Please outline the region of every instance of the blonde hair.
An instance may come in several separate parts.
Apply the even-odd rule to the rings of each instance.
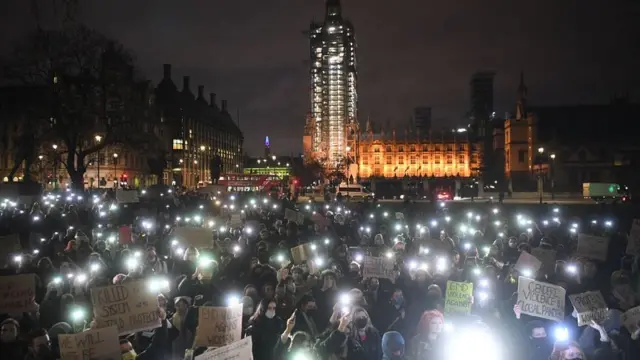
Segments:
[[[553,350],[549,358],[551,360],[566,360],[563,353],[571,347],[574,347],[580,351],[581,359],[583,360],[587,360],[586,356],[578,343],[574,341],[568,342],[555,342]]]

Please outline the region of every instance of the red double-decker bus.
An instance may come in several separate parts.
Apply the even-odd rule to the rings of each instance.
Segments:
[[[220,177],[218,184],[225,186],[227,192],[266,192],[270,193],[277,192],[279,195],[282,191],[282,179],[275,175],[262,175],[252,174],[228,173]]]

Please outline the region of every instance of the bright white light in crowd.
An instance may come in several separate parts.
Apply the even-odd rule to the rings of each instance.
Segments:
[[[365,229],[366,232],[369,233],[371,232],[371,228],[367,226]]]
[[[449,332],[453,331],[454,328],[452,324],[450,323],[444,323],[444,331]]]
[[[100,199],[96,197],[94,198],[93,199],[93,203],[96,204],[100,202]]]
[[[107,241],[110,243],[115,243],[116,241],[116,237],[113,235],[112,235],[108,237]]]
[[[343,293],[340,295],[339,302],[344,305],[349,305],[351,302],[351,295],[350,297],[349,293]]]
[[[480,215],[476,215],[475,218],[475,219],[478,223],[481,219],[481,216]]]
[[[489,280],[485,278],[481,279],[480,278],[479,285],[482,287],[488,287],[489,285]]]
[[[230,198],[231,201],[235,201],[235,196],[233,195],[231,195]]]
[[[171,246],[173,247],[178,245],[179,244],[178,240],[174,239],[171,241]]]
[[[147,221],[143,221],[142,225],[144,229],[149,229],[153,226],[152,225],[151,223]]]
[[[556,341],[560,342],[564,342],[569,340],[569,332],[568,328],[564,327],[557,327],[554,331],[554,336]]]
[[[597,225],[597,220],[592,220],[591,223],[595,225],[596,223]]]
[[[197,224],[198,223],[201,221],[201,216],[197,215],[194,216],[194,220]]]
[[[529,233],[532,233],[532,228],[528,228],[525,230]]]
[[[558,217],[554,217],[552,220],[557,223],[558,223],[559,225],[560,221]]]
[[[566,266],[566,271],[570,274],[576,274],[578,270],[576,265],[571,264],[571,265]]]
[[[142,252],[140,251],[136,251],[135,253],[134,251],[134,255],[136,258],[140,258],[142,256]]]
[[[76,278],[79,283],[84,283],[87,279],[87,275],[83,273],[80,273]]]
[[[383,217],[388,217],[388,212],[384,212],[383,215]]]
[[[429,250],[430,252],[429,248],[426,248],[420,247],[420,253],[429,254]]]
[[[315,244],[311,244],[310,246],[311,250],[315,251],[317,249],[317,245]]]
[[[578,228],[578,224],[576,223],[572,223],[571,227],[574,228]]]
[[[237,253],[241,251],[241,247],[238,245],[234,245],[233,250],[236,254]]]
[[[225,226],[221,226],[219,229],[219,231],[223,233],[226,232],[226,228]]]
[[[311,206],[310,208],[310,205],[306,204],[308,205],[305,205],[305,208],[307,211],[310,210]]]
[[[476,233],[476,230],[473,228],[468,228],[468,233],[472,235]]]
[[[410,262],[409,260],[408,266],[410,270],[412,270],[416,269],[418,265],[417,261],[413,260],[411,260]]]
[[[518,225],[522,226],[526,225],[526,221],[523,219],[518,219]]]
[[[53,283],[56,284],[60,284],[62,281],[63,280],[59,277],[55,277],[53,280]]]
[[[23,259],[24,258],[20,255],[16,255],[18,256],[14,256],[14,262],[19,263],[21,263]]]
[[[473,217],[473,213],[472,212],[468,212],[467,214],[467,218],[471,219]]]
[[[342,208],[338,206],[337,208],[336,206],[336,212],[339,213],[340,213],[342,209],[340,209]]]
[[[248,234],[252,234],[253,230],[251,227],[247,227],[245,230],[246,233]]]
[[[448,215],[447,217],[446,215],[445,220],[447,223],[450,222],[451,219]]]
[[[148,284],[149,290],[153,292],[160,292],[164,290],[169,290],[170,286],[170,284],[168,280],[163,278],[150,278]]]
[[[327,237],[326,239],[325,237],[324,244],[329,245],[330,243],[330,241]]]
[[[531,277],[532,275],[532,271],[529,269],[523,269],[522,274],[523,276],[527,277]]]
[[[74,277],[74,274],[72,273],[68,273],[67,276],[68,279],[70,279]]]
[[[211,228],[215,226],[215,222],[213,221],[209,221],[208,223],[208,227]]]
[[[240,304],[240,297],[236,295],[229,295],[227,298],[227,306],[232,306]]]
[[[118,208],[118,206],[114,204],[111,204],[109,208],[110,211],[116,211]]]
[[[494,339],[491,332],[478,329],[466,329],[452,338],[452,343],[446,347],[448,354],[445,358],[452,360],[474,359],[485,360],[497,360],[503,358],[500,350],[502,345]]]
[[[402,229],[402,225],[398,223],[396,224],[395,225],[395,230],[397,231],[401,231]]]
[[[605,221],[605,226],[607,227],[611,227],[612,225],[612,221]]]
[[[426,231],[426,229],[421,227],[419,230],[420,234],[424,234]]]
[[[466,243],[463,245],[465,250],[467,250],[471,249],[471,245],[470,243]]]
[[[522,219],[522,215],[521,214],[517,214],[516,217],[517,221],[518,220]]]
[[[184,253],[184,249],[181,247],[177,247],[175,251],[177,255],[182,255]]]
[[[40,251],[38,249],[34,249],[33,252],[34,255],[38,255]]]
[[[99,217],[103,217],[106,216],[106,212],[102,211],[99,212]]]
[[[285,257],[281,254],[278,254],[276,258],[277,262],[282,263],[285,261],[284,258]]]
[[[559,208],[554,208],[553,211],[554,213],[558,213],[559,212]]]
[[[45,242],[46,240],[46,238],[41,238],[40,240],[41,242]]]
[[[438,203],[440,204],[440,207],[444,207],[443,208],[447,205],[443,202]]]
[[[499,213],[499,209],[497,208],[493,208],[492,210],[493,214],[497,214]]]
[[[575,234],[577,230],[575,228],[571,228],[570,231],[570,232]]]
[[[186,217],[185,220],[185,222],[189,223],[191,220],[191,218],[190,217]]]
[[[485,291],[480,291],[479,290],[478,295],[480,301],[485,301],[487,300],[489,296],[487,292]]]
[[[273,209],[277,209],[278,207],[278,205],[277,204],[273,204],[272,208],[273,206]]]
[[[386,257],[388,258],[392,258],[393,256],[393,252],[389,251],[386,253]]]
[[[141,192],[142,195],[146,194],[146,190],[143,189]]]
[[[100,269],[100,265],[96,263],[90,265],[90,271],[92,272],[96,272]]]
[[[481,269],[477,267],[473,269],[474,276],[475,275],[480,275],[481,273]]]
[[[460,230],[463,234],[464,233],[467,231],[467,226],[463,224],[461,224],[460,226]]]
[[[33,216],[33,221],[37,222],[38,221],[40,220],[40,217],[38,216]]]
[[[130,270],[131,270],[135,269],[138,265],[138,260],[135,258],[128,258],[126,261],[127,268]]]
[[[267,204],[268,203],[268,199],[267,198],[263,198],[262,202],[264,203],[262,204]],[[327,207],[328,209],[328,204]]]
[[[543,222],[542,222],[544,226],[548,226],[548,222],[549,223],[547,220],[543,220]]]
[[[438,271],[442,271],[446,270],[447,266],[447,263],[445,258],[438,258],[436,264],[436,268]]]
[[[319,267],[322,267],[324,264],[324,260],[320,257],[316,257],[314,261],[315,265]]]
[[[500,227],[501,223],[500,221],[496,221],[495,220],[494,225],[498,227],[499,225]]]
[[[70,313],[72,322],[76,323],[82,321],[85,317],[85,312],[83,309],[77,308]]]
[[[361,262],[363,261],[363,255],[361,254],[356,254],[354,258],[356,260],[354,261]]]
[[[373,219],[375,217],[373,213],[372,213],[368,216]]]
[[[426,271],[428,270],[428,264],[425,262],[424,262],[420,264],[420,269]]]
[[[431,223],[431,227],[437,227],[438,223],[437,220],[431,220],[430,225]]]

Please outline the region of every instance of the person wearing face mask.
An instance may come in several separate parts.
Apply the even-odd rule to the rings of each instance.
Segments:
[[[258,305],[255,312],[250,318],[248,322],[249,326],[245,332],[245,336],[252,336],[253,356],[255,360],[273,360],[273,351],[280,335],[284,330],[284,323],[282,319],[276,315],[276,302],[272,300],[263,299]]]
[[[325,329],[328,324],[328,320],[331,315],[331,310],[338,296],[337,283],[337,277],[334,271],[328,270],[324,270],[321,275],[321,282],[322,286],[319,288],[314,288],[313,295],[317,301],[318,307],[318,325],[320,329]]]
[[[589,358],[600,359],[612,359],[623,358],[622,354],[626,354],[627,359],[633,357],[635,351],[633,351],[634,345],[627,334],[626,330],[622,329],[622,311],[615,309],[608,310],[606,319],[600,323],[596,322],[592,320],[584,330],[578,341],[578,343],[583,351]]]
[[[296,316],[296,327],[294,328],[294,332],[302,331],[309,334],[314,338],[318,336],[319,333],[316,324],[314,316],[317,310],[315,299],[309,295],[303,295],[301,299],[298,302],[297,308],[295,312]]]
[[[252,298],[248,296],[244,296],[242,299],[243,311],[242,324],[242,328],[245,329],[248,325],[249,318],[253,315],[254,311],[254,303]]]
[[[282,318],[287,318],[294,311],[295,305],[295,299],[292,293],[288,292],[284,281],[282,281],[276,285],[274,301],[276,302],[277,306],[276,312],[278,316]]]
[[[1,354],[8,359],[23,359],[25,355],[26,344],[18,340],[18,335],[20,331],[20,327],[18,322],[11,318],[3,320],[0,326],[0,354]]]
[[[172,273],[187,276],[192,276],[195,272],[198,264],[199,252],[195,247],[188,247],[184,252],[182,258],[175,261],[173,266]]]
[[[166,314],[163,309],[157,308],[157,315],[161,322],[161,326],[155,329],[151,343],[143,350],[136,351],[128,340],[124,339],[120,341],[121,359],[124,360],[149,360],[162,359],[165,353],[166,344],[168,341],[168,321],[166,317]],[[184,351],[182,355],[184,357]]]
[[[359,307],[353,307],[351,314],[352,321],[348,335],[346,353],[348,359],[352,358],[373,359],[380,359],[382,356],[381,339],[379,331],[374,327],[366,310]],[[357,352],[357,358],[355,355]]]
[[[188,348],[192,345],[195,335],[197,316],[197,309],[191,306],[191,299],[187,297],[176,297],[174,300],[175,312],[172,316],[169,321],[172,325],[168,335],[171,342],[171,353],[175,356],[184,356],[184,350]]]
[[[403,337],[399,332],[395,331],[387,331],[382,337],[382,354],[383,352],[382,360],[405,360],[405,341]]]
[[[438,351],[437,349],[439,344],[438,342],[444,326],[444,317],[439,311],[435,310],[425,311],[420,319],[417,328],[417,335],[411,340],[410,349],[410,357],[417,359],[431,359]]]
[[[528,342],[531,349],[527,352],[529,360],[546,359],[551,355],[553,344],[549,339],[544,324],[538,320],[532,320],[527,325],[527,330],[529,334],[529,338]]]
[[[52,350],[51,345],[51,341],[49,335],[45,329],[37,329],[32,331],[29,335],[29,344],[28,353],[25,357],[25,360],[55,360],[56,356]]]
[[[143,274],[168,274],[168,267],[166,261],[162,260],[158,257],[154,246],[147,249],[145,256],[145,262],[143,266]]]

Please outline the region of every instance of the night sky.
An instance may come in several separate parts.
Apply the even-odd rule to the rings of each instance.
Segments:
[[[359,113],[361,124],[369,117],[376,122],[406,123],[414,106],[432,106],[435,126],[452,126],[463,123],[469,107],[469,78],[477,70],[496,70],[495,105],[498,116],[512,110],[520,70],[524,71],[531,105],[605,103],[614,92],[628,92],[635,101],[640,97],[640,1],[622,0],[463,0],[447,1],[425,0],[342,0],[344,13],[354,24],[358,41]],[[308,39],[302,34],[312,19],[321,20],[324,15],[324,0],[213,0],[191,1],[161,0],[80,0],[81,20],[134,50],[142,73],[156,83],[162,78],[162,63],[173,63],[175,84],[182,88],[182,75],[190,75],[193,93],[199,84],[205,85],[205,92],[215,91],[220,99],[227,99],[233,116],[240,107],[241,127],[245,135],[245,150],[254,155],[261,154],[264,136],[269,134],[273,151],[280,154],[299,153],[305,116],[308,110]],[[31,0],[1,0],[0,5],[0,54],[7,55],[11,46],[6,40],[15,41],[36,25],[30,11]]]

